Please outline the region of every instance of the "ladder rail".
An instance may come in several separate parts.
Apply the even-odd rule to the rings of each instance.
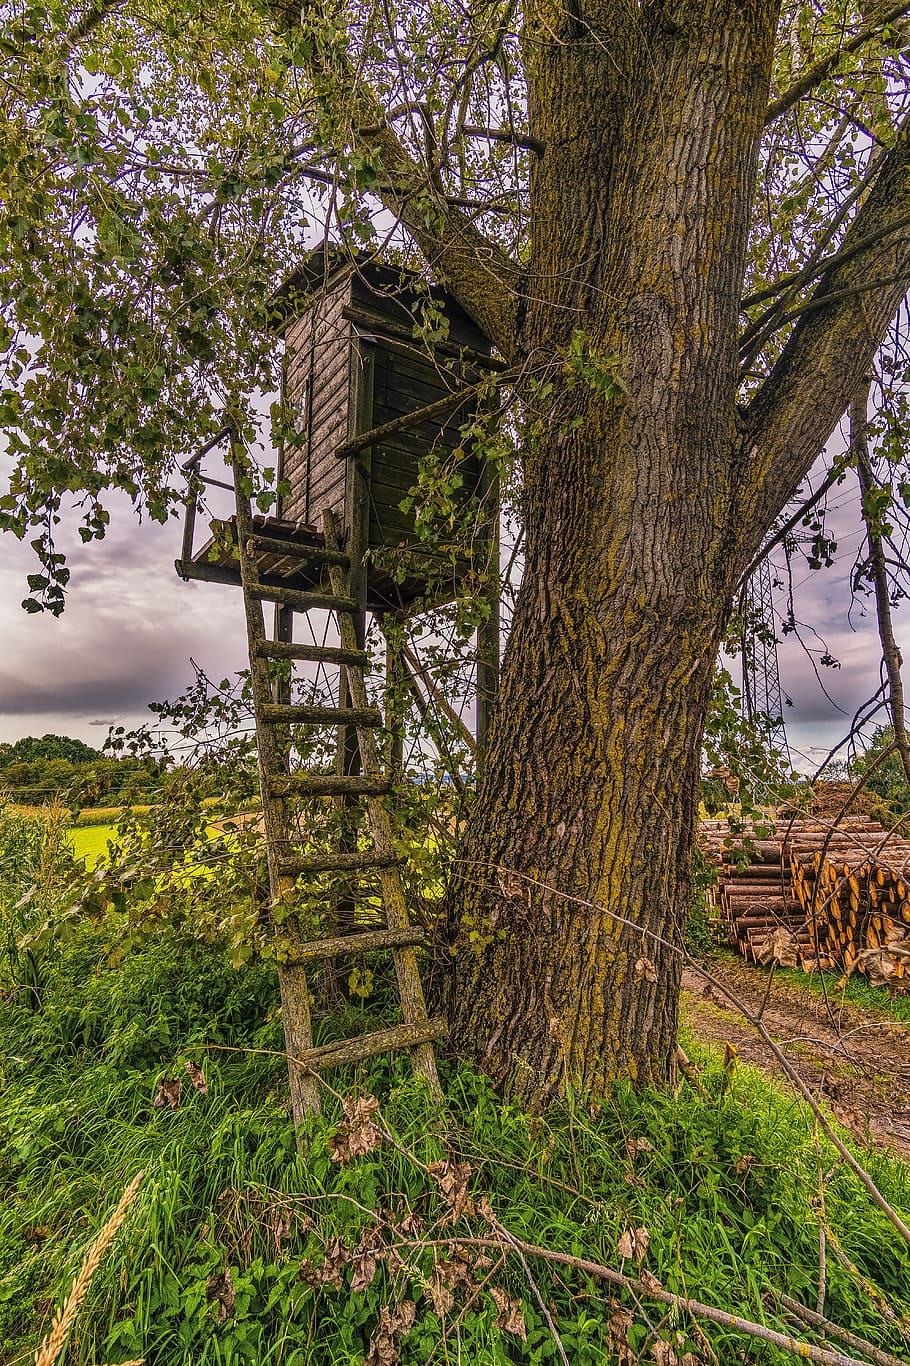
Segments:
[[[429,1019],[419,973],[415,947],[395,948],[392,954],[405,1023],[422,1026]],[[405,930],[410,920],[399,867],[390,866],[380,870],[380,884],[387,927],[392,930]],[[367,796],[365,803],[374,847],[379,855],[395,855],[394,839],[388,812],[377,797]],[[412,1050],[413,1069],[427,1081],[434,1098],[441,1100],[442,1095],[432,1043],[424,1040]],[[356,728],[363,772],[368,777],[380,776],[382,769],[374,731],[358,724]],[[347,664],[345,670],[352,705],[358,709],[366,709],[369,703],[363,671]],[[334,552],[338,550],[337,522],[331,509],[324,512],[324,531],[327,547]],[[339,630],[342,647],[350,650],[355,644],[353,622],[344,617],[339,617]],[[339,592],[343,585],[341,571],[330,565],[329,576],[333,591]]]
[[[232,455],[240,564],[250,661],[253,704],[259,762],[260,788],[270,889],[273,904],[291,904],[296,880],[282,873],[279,864],[281,845],[288,842],[284,834],[287,824],[284,799],[269,790],[268,772],[287,768],[287,756],[278,744],[274,730],[263,718],[261,708],[272,703],[270,675],[266,658],[258,652],[258,646],[267,639],[261,601],[250,594],[247,585],[255,580],[255,567],[249,554],[249,539],[253,524],[251,502],[242,487],[242,468],[236,437],[232,436]],[[305,1113],[321,1113],[319,1081],[311,1071],[294,1063],[313,1048],[309,990],[304,964],[294,962],[277,967],[286,1049],[288,1055],[292,1111],[297,1123]],[[290,941],[290,959],[294,959],[294,943],[300,938],[295,920],[291,918],[282,926]]]

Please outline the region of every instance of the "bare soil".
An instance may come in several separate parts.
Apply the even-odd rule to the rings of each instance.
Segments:
[[[830,996],[827,1001],[813,990],[781,982],[778,976],[772,983],[762,1018],[765,1027],[808,1087],[828,1104],[833,1113],[857,1140],[892,1150],[910,1161],[910,1028],[879,1013]],[[784,1076],[773,1053],[722,992],[693,969],[685,968],[683,978],[682,1018],[696,1039],[719,1044],[730,1043],[742,1060],[776,1076]],[[731,958],[709,963],[706,970],[752,1012],[759,1012],[768,987],[768,970]]]

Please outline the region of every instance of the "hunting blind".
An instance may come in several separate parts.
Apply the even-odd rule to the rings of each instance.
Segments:
[[[291,913],[274,926],[288,1057],[294,1118],[319,1108],[318,1070],[394,1048],[410,1050],[415,1069],[439,1092],[432,1044],[445,1026],[427,1017],[415,952],[422,935],[411,926],[389,812],[381,799],[393,786],[396,747],[366,691],[366,614],[406,614],[487,585],[489,615],[477,633],[476,752],[479,765],[498,679],[498,490],[484,459],[461,437],[482,403],[483,377],[497,367],[485,336],[450,295],[400,268],[320,248],[273,298],[276,326],[285,343],[282,406],[286,418],[277,467],[281,494],[274,516],[253,515],[245,478],[245,453],[229,431],[187,462],[196,496],[190,495],[178,574],[185,578],[241,585],[246,615],[270,891],[273,904],[293,905],[301,890],[327,889],[317,937]],[[382,949],[393,952],[402,1023],[370,1035],[313,1048],[306,965]],[[412,498],[428,468],[434,470],[456,514],[451,524],[470,527],[447,545],[419,536]],[[332,702],[300,700],[301,684],[275,683],[270,661],[302,662],[337,671]],[[195,549],[196,501],[205,485],[234,489],[236,514],[212,525],[213,536]],[[336,764],[331,774],[303,764],[297,728],[329,726],[336,731]],[[334,613],[339,645],[321,644],[294,641],[294,614]],[[313,847],[316,798],[327,798],[341,814],[331,848]],[[202,473],[201,459],[225,437],[230,441],[233,487]],[[387,647],[387,668],[408,678],[416,696],[448,706],[438,689],[408,673],[408,657]],[[262,604],[275,603],[274,633],[267,635]],[[379,879],[378,896],[362,885],[370,877]]]

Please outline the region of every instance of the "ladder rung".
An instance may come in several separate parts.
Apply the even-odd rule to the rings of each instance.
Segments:
[[[345,569],[350,567],[350,557],[339,551],[332,551],[324,547],[316,546],[302,546],[297,542],[254,532],[248,539],[261,552],[295,558],[312,563],[321,563],[335,565]]]
[[[350,775],[327,775],[307,773],[296,773],[287,775],[271,775],[268,779],[269,796],[280,797],[295,794],[310,796],[382,796],[392,791],[392,784],[385,779]]]
[[[323,855],[295,855],[278,859],[278,875],[292,877],[310,873],[357,871],[380,869],[397,866],[404,861],[401,857],[391,854],[380,854],[370,851],[345,853],[339,852]]]
[[[364,668],[369,662],[369,656],[366,651],[351,651],[338,648],[301,643],[265,640],[256,642],[256,653],[258,657],[288,660],[298,660],[317,663],[341,664]]]
[[[421,945],[425,942],[425,933],[418,927],[366,931],[293,945],[292,950],[293,956],[286,961],[289,967],[319,959],[354,954],[364,954],[378,950]]]
[[[402,1024],[356,1038],[341,1041],[309,1050],[294,1059],[311,1071],[319,1071],[351,1062],[361,1061],[379,1053],[395,1049],[410,1049],[443,1037],[448,1033],[445,1021],[437,1018],[414,1024]]]
[[[329,593],[311,592],[279,586],[272,586],[256,582],[245,584],[247,594],[260,600],[276,602],[303,612],[316,609],[353,613],[359,609],[353,599]]]
[[[383,717],[378,710],[371,708],[345,708],[296,704],[282,704],[266,703],[259,708],[259,715],[264,722],[276,724],[303,724],[348,725],[375,727],[383,727]]]

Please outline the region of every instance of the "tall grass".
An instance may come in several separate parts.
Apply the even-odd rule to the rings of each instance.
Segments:
[[[126,1216],[128,1208],[136,1193],[143,1174],[139,1172],[128,1185],[116,1207],[86,1255],[66,1299],[49,1332],[40,1345],[35,1355],[35,1366],[55,1366],[62,1354],[69,1334],[78,1315],[79,1309],[105,1252],[115,1237]],[[127,1366],[144,1366],[140,1360],[125,1364]]]
[[[332,1098],[299,1156],[289,1118],[274,977],[267,965],[232,971],[213,947],[171,935],[122,955],[123,922],[111,917],[99,926],[81,926],[48,967],[40,1012],[28,1011],[12,996],[0,1010],[0,1363],[31,1361],[89,1250],[113,1198],[141,1168],[146,1174],[123,1235],[93,1273],[66,1346],[66,1366],[144,1359],[147,1366],[325,1366],[364,1361],[384,1307],[414,1302],[414,1324],[396,1345],[405,1364],[463,1360],[482,1365],[559,1360],[554,1337],[519,1260],[472,1262],[466,1283],[458,1281],[459,1252],[438,1242],[484,1231],[480,1214],[456,1220],[438,1173],[467,1163],[466,1192],[489,1201],[499,1220],[528,1241],[614,1265],[624,1229],[646,1226],[651,1236],[646,1266],[665,1286],[783,1329],[774,1289],[814,1305],[818,1271],[819,1173],[831,1173],[824,1189],[824,1216],[861,1274],[875,1283],[898,1315],[910,1314],[910,1255],[793,1101],[746,1067],[731,1077],[718,1058],[687,1039],[687,1051],[704,1065],[704,1097],[684,1086],[677,1096],[621,1088],[603,1105],[568,1104],[535,1119],[499,1102],[486,1082],[467,1067],[446,1068],[447,1114],[437,1113],[403,1061],[383,1059],[335,1078],[348,1094],[376,1093],[395,1139],[346,1163],[332,1160],[341,1111]],[[535,1264],[533,1278],[573,1366],[594,1366],[617,1359],[609,1340],[620,1301],[631,1311],[627,1350],[650,1360],[653,1334],[639,1308],[578,1271]],[[829,1256],[826,1312],[887,1349],[904,1353],[903,1339],[852,1273]],[[782,1362],[779,1350],[710,1325],[703,1328],[721,1362]],[[910,1213],[910,1174],[901,1164],[874,1154],[867,1159],[891,1203]],[[659,1306],[643,1306],[656,1333],[703,1358],[704,1344],[688,1320],[665,1323]],[[526,1338],[511,1330],[489,1288],[519,1307]],[[155,1104],[161,1079],[183,1080],[179,1105]],[[376,1273],[361,1290],[351,1287],[370,1246]],[[184,1065],[190,1060],[203,1067],[209,1094],[198,1091]],[[444,1278],[456,1278],[449,1305]]]

